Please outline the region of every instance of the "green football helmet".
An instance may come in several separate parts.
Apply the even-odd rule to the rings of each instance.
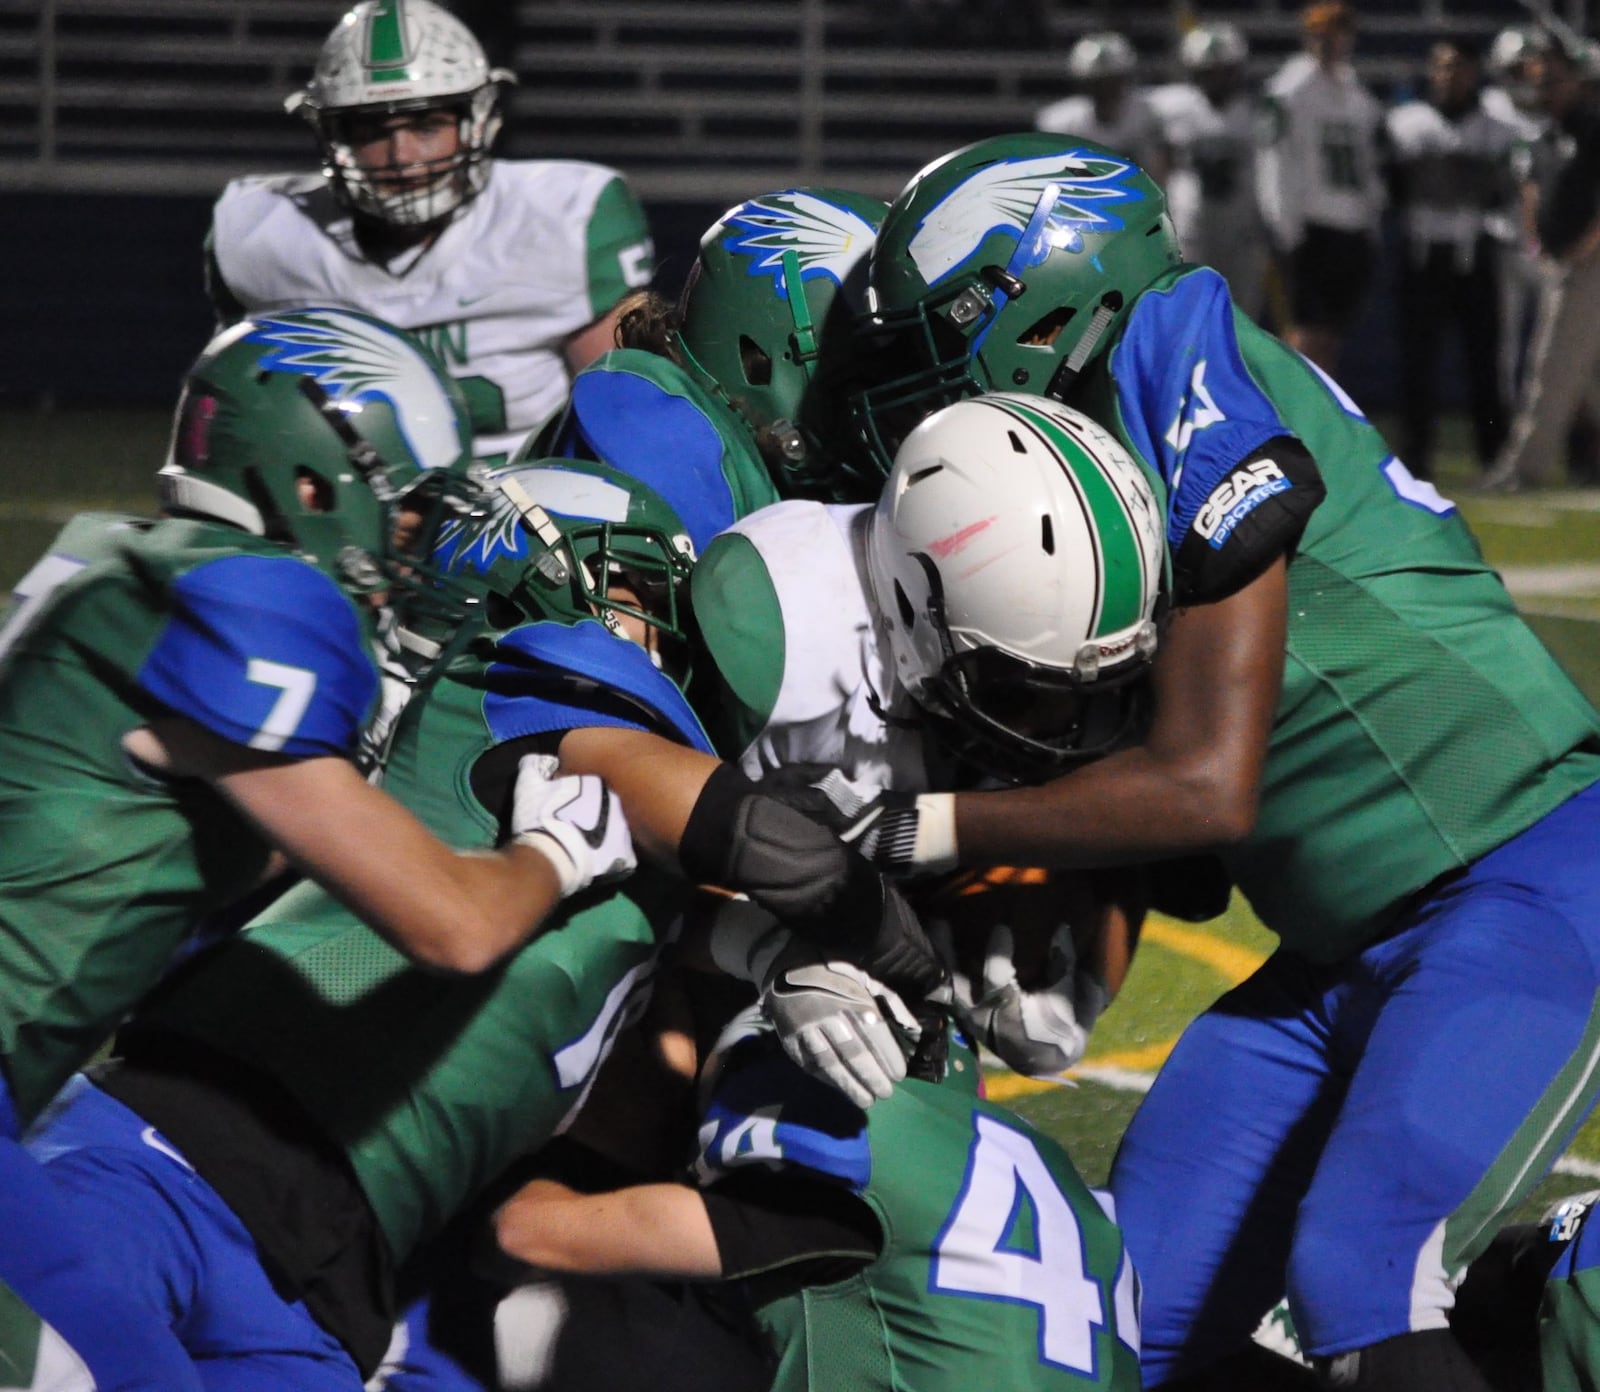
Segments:
[[[1063,399],[1144,289],[1182,259],[1162,190],[1140,167],[1110,149],[1069,136],[1032,133],[991,138],[957,150],[919,172],[889,207],[870,260],[866,331],[873,344],[877,384],[856,396],[856,413],[873,460],[887,473],[899,442],[923,416],[945,404],[986,391],[1017,391]]]
[[[208,518],[293,547],[354,594],[389,589],[408,580],[431,544],[428,532],[440,519],[472,504],[468,410],[456,384],[407,334],[376,318],[342,309],[320,308],[247,318],[213,338],[187,373],[158,487],[163,508],[170,515]]]
[[[704,235],[680,302],[674,349],[700,384],[731,403],[755,431],[778,488],[786,496],[829,497],[872,496],[876,483],[864,494],[852,468],[853,441],[845,408],[854,345],[853,325],[864,304],[866,259],[887,207],[880,201],[837,188],[787,189],[751,199],[727,211]]]
[[[526,621],[574,622],[597,618],[616,635],[629,637],[627,619],[656,632],[650,647],[674,678],[686,670],[687,643],[680,594],[695,559],[693,543],[679,516],[654,490],[605,463],[580,459],[520,457],[483,477],[484,502],[472,517],[446,523],[439,534],[431,562],[440,574],[480,586],[485,596],[484,615],[489,627],[504,629]]]

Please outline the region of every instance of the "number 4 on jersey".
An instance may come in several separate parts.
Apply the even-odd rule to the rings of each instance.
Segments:
[[[1093,1374],[1095,1366],[1095,1330],[1106,1325],[1105,1299],[1101,1284],[1085,1272],[1083,1239],[1078,1219],[1031,1140],[1023,1133],[981,1113],[974,1114],[975,1136],[965,1184],[935,1248],[931,1288],[944,1293],[1033,1305],[1040,1311],[1040,1359],[1078,1373]],[[1032,1211],[1033,1239],[1031,1252],[1013,1238],[1024,1207]]]

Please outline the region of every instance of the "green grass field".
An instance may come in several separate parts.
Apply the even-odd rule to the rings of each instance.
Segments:
[[[1034,1083],[1001,1074],[991,1079],[993,1089],[1046,1130],[1064,1139],[1091,1183],[1104,1179],[1115,1146],[1145,1084],[1186,1022],[1269,953],[1273,940],[1238,902],[1225,917],[1198,928],[1155,921],[1149,928],[1126,989],[1098,1026],[1084,1074],[1064,1084]],[[107,410],[44,414],[0,411],[0,587],[14,584],[71,513],[89,507],[144,512],[153,507],[153,473],[166,449],[167,415],[157,410]],[[1438,481],[1442,492],[1456,499],[1537,630],[1592,698],[1600,696],[1600,493],[1549,492],[1505,498],[1473,497],[1458,426],[1452,423]],[[1563,1165],[1526,1204],[1525,1212],[1535,1212],[1560,1193],[1594,1186],[1600,1176],[1600,1121],[1582,1133]]]

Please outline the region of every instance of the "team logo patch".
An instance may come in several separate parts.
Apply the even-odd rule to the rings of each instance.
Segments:
[[[875,230],[862,216],[848,209],[798,190],[746,202],[725,218],[724,248],[749,260],[748,274],[769,276],[779,297],[788,299],[784,268],[785,253],[793,252],[799,261],[801,281],[823,275],[841,285],[874,244]]]
[[[553,467],[523,467],[494,472],[490,477],[480,513],[471,519],[452,518],[442,526],[432,560],[445,571],[486,573],[500,557],[519,558],[529,556],[529,543],[521,509],[510,494],[497,485],[503,479],[514,478],[524,492],[552,514],[616,523],[627,520],[631,499],[626,489],[603,478]]]
[[[340,409],[357,418],[365,402],[381,401],[391,406],[398,427],[411,453],[424,469],[448,468],[461,454],[456,413],[444,387],[417,352],[399,333],[359,316],[336,310],[317,310],[287,318],[259,317],[247,340],[271,347],[260,361],[264,369],[313,378]]]
[[[931,208],[910,240],[907,250],[920,275],[932,287],[972,259],[991,233],[1011,231],[1028,241],[1009,264],[1013,273],[1042,263],[1053,250],[1081,251],[1084,233],[1109,234],[1125,227],[1126,205],[1144,200],[1146,194],[1132,183],[1140,172],[1136,165],[1110,155],[1083,150],[997,163],[973,174]]]

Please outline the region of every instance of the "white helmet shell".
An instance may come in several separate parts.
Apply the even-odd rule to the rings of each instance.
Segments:
[[[869,572],[900,681],[921,702],[950,659],[989,647],[1083,689],[1148,665],[1155,651],[1157,606],[1163,592],[1166,557],[1161,509],[1148,476],[1111,435],[1080,413],[1046,397],[994,393],[950,405],[925,419],[901,445],[874,515],[869,544]]]
[[[499,129],[498,85],[516,82],[510,71],[490,67],[479,41],[461,21],[430,0],[362,0],[341,19],[323,45],[307,88],[288,97],[285,108],[304,117],[316,128],[323,151],[324,171],[341,197],[357,211],[398,226],[423,225],[441,220],[481,191],[488,178],[487,154]],[[426,186],[394,190],[356,161],[344,122],[353,114],[382,114],[451,106],[459,110],[459,149]]]
[[[1197,73],[1238,66],[1244,63],[1248,55],[1248,42],[1238,26],[1229,21],[1198,23],[1182,36],[1178,50],[1179,63],[1187,71]]]
[[[1118,77],[1132,75],[1138,60],[1131,44],[1122,34],[1112,31],[1101,31],[1088,34],[1079,39],[1070,50],[1067,63],[1069,75],[1076,80],[1081,81],[1104,77]]]

